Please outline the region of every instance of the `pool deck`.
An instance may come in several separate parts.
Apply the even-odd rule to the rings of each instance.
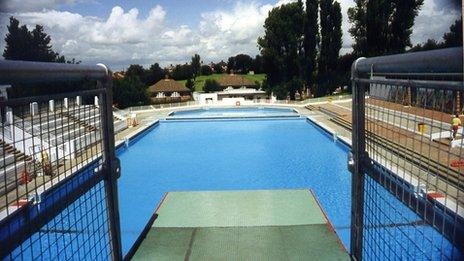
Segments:
[[[313,194],[309,189],[294,190],[225,191],[191,192],[172,192],[167,194],[156,211],[158,218],[149,226],[145,237],[136,251],[133,260],[350,260],[349,256]]]

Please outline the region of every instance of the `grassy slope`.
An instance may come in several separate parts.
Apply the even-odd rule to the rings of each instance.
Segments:
[[[205,80],[209,79],[213,79],[217,80],[223,75],[221,74],[211,74],[213,75],[205,76],[200,76],[196,78],[195,85],[195,90],[198,91],[203,91]],[[254,82],[257,81],[261,83],[265,78],[265,74],[257,74],[253,75],[242,75],[246,78]],[[183,81],[177,81],[179,82],[185,86],[186,80],[181,80]]]

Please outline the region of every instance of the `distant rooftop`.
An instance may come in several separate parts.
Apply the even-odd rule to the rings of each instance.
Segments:
[[[178,93],[185,92],[190,92],[190,90],[182,84],[172,79],[162,79],[155,84],[149,87],[148,90],[150,93],[169,92],[180,92]]]

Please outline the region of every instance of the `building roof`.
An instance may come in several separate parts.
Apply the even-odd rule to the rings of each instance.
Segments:
[[[113,77],[117,79],[123,79],[125,77],[125,73],[122,71],[117,71],[113,73]]]
[[[174,80],[170,79],[162,79],[155,84],[149,87],[148,90],[150,93],[167,92],[190,92],[190,90],[182,84]]]
[[[234,87],[251,86],[255,86],[257,85],[253,82],[240,75],[232,74],[227,74],[218,79],[218,84],[219,82],[220,86],[225,87],[231,86]]]

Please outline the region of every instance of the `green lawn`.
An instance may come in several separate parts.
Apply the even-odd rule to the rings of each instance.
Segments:
[[[205,76],[200,76],[196,78],[195,85],[195,90],[200,92],[203,91],[204,84],[207,79],[213,79],[217,80],[224,74],[211,74],[213,75]],[[257,81],[261,84],[265,78],[266,75],[264,74],[247,75],[249,74],[245,75],[242,75],[246,78],[254,82]],[[180,80],[182,81],[177,81],[183,84],[185,87],[186,80]]]

